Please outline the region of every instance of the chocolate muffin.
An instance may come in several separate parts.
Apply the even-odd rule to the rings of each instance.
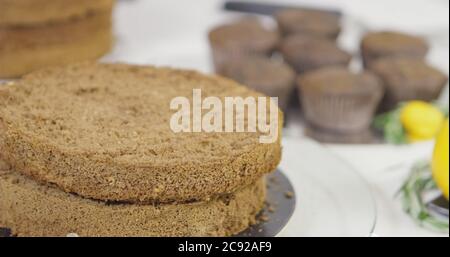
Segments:
[[[300,74],[309,71],[327,66],[348,66],[351,60],[351,55],[338,47],[334,42],[327,40],[305,36],[295,35],[287,38],[281,43],[280,50],[285,60]]]
[[[443,73],[435,68],[428,65],[425,61],[416,59],[406,58],[384,58],[373,63],[372,68],[373,72],[377,74],[383,81],[386,93],[382,108],[382,112],[396,107],[401,101],[416,100],[420,100],[431,101],[437,99],[448,81],[448,77]]]
[[[376,109],[383,95],[383,88],[381,82],[373,75],[368,72],[356,74],[351,72],[347,69],[340,67],[330,67],[310,72],[301,76],[298,81],[303,106],[306,120],[309,126],[326,131],[344,134],[351,134],[356,133],[360,134],[369,129]]]
[[[278,32],[267,29],[256,19],[247,19],[234,23],[220,26],[213,29],[209,34],[209,39],[211,47],[213,60],[216,72],[223,75],[226,67],[230,62],[238,60],[245,56],[254,55],[270,55],[278,44],[279,38]]]
[[[335,40],[339,35],[341,30],[340,19],[339,15],[327,12],[301,9],[286,9],[280,11],[275,14],[275,18],[283,35],[287,36],[292,34],[309,35],[317,37],[321,37]]]
[[[286,110],[291,95],[295,87],[295,80],[296,76],[294,71],[286,64],[269,59],[271,58],[252,56],[239,61],[232,62],[227,71],[227,76],[255,90],[272,97],[278,97],[278,104],[281,109]]]
[[[363,39],[361,43],[361,49],[364,65],[366,67],[370,67],[372,62],[380,58],[387,57],[404,57],[420,59],[424,59],[429,49],[427,42],[422,38],[397,32],[385,31],[380,32],[375,32],[367,34]]]

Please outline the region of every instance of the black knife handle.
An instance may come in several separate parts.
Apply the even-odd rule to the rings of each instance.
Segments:
[[[264,3],[260,3],[244,1],[226,1],[224,5],[224,9],[230,11],[235,11],[240,12],[257,14],[266,15],[272,15],[278,11],[284,9],[290,9],[294,8],[308,10],[320,11],[330,13],[338,16],[342,16],[342,12],[338,10],[326,9],[321,9],[317,8],[300,6],[288,5],[284,5]]]

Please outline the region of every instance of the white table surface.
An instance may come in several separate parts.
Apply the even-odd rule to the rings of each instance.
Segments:
[[[116,10],[115,26],[118,38],[118,43],[113,53],[106,57],[104,61],[121,61],[142,64],[152,64],[195,69],[211,73],[209,50],[206,38],[207,32],[214,25],[240,16],[239,14],[225,13],[220,10],[221,0],[197,0],[191,1],[169,0],[122,0]],[[361,31],[369,29],[397,29],[426,36],[433,47],[429,57],[430,62],[437,66],[448,74],[449,36],[448,32],[449,16],[449,3],[445,0],[380,0],[374,1],[364,0],[271,1],[280,2],[336,6],[342,9],[346,15],[344,35],[339,39],[342,46],[351,51],[356,51]],[[406,177],[410,166],[416,160],[431,157],[433,142],[408,146],[372,145],[328,145],[327,148],[355,167],[369,183],[376,199],[378,220],[375,233],[380,236],[437,236],[441,235],[423,229],[415,225],[401,209],[400,203],[394,196]],[[285,140],[302,138],[301,127],[297,124],[293,124],[286,132]],[[443,101],[448,102],[448,93],[443,95]]]

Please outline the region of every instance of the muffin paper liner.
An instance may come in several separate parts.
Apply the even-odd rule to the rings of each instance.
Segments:
[[[226,76],[228,75],[228,64],[241,60],[250,56],[269,56],[273,53],[273,48],[269,47],[264,47],[260,49],[249,47],[243,47],[235,46],[237,47],[227,46],[228,47],[223,46],[219,46],[211,42],[211,50],[213,62],[215,69],[215,73]]]
[[[361,132],[369,129],[373,119],[376,110],[382,96],[381,90],[363,94],[338,93],[334,94],[333,93],[315,92],[300,90],[301,100],[306,119],[309,124],[315,127],[341,133],[346,133]]]

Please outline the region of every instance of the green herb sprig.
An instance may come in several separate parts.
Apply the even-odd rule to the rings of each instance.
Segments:
[[[402,107],[399,107],[394,110],[386,113],[381,114],[375,117],[373,124],[374,128],[375,128],[383,133],[384,138],[386,142],[394,144],[406,144],[408,141],[405,130],[401,122],[400,116]]]
[[[397,108],[391,111],[377,115],[374,119],[373,123],[373,127],[378,130],[382,133],[385,141],[389,143],[398,145],[407,144],[409,141],[405,130],[401,121],[401,112],[403,108],[406,103],[400,103]],[[436,103],[432,103],[444,113],[445,117],[449,117],[449,106]]]
[[[438,189],[433,179],[429,162],[423,161],[414,165],[408,179],[399,191],[399,195],[402,201],[403,209],[420,225],[431,230],[442,233],[449,233],[449,220],[440,218],[432,215],[428,209],[423,199],[423,195],[427,192]]]

